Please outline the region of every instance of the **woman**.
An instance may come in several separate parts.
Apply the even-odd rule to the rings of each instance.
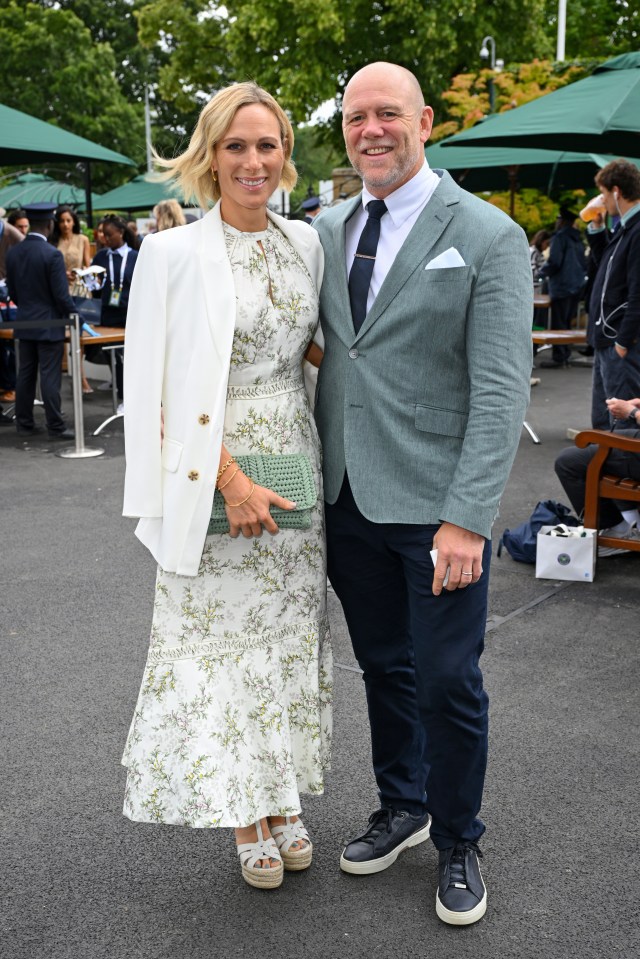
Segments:
[[[102,230],[106,247],[99,251],[93,259],[93,263],[105,268],[104,279],[100,294],[102,301],[101,324],[108,327],[122,327],[126,326],[130,289],[138,253],[134,248],[135,239],[124,221],[114,214],[109,214],[102,220]],[[124,398],[122,364],[122,352],[118,349],[115,353],[115,368],[118,405],[117,412],[124,413]]]
[[[177,178],[184,195],[196,195],[203,208],[217,201],[206,217],[181,229],[160,232],[145,238],[132,288],[127,334],[125,439],[127,462],[124,514],[141,517],[136,533],[159,563],[149,657],[123,760],[128,769],[125,814],[134,820],[185,824],[197,827],[234,827],[245,881],[269,889],[281,885],[284,869],[301,870],[311,863],[312,845],[300,818],[300,791],[320,795],[330,747],[331,663],[326,608],[326,581],[319,444],[302,376],[302,360],[317,326],[322,252],[316,232],[303,223],[284,220],[267,210],[267,202],[278,187],[292,189],[297,175],[291,161],[294,135],[286,115],[270,95],[253,83],[240,83],[218,93],[203,110],[186,153],[162,164]],[[251,481],[236,461],[239,454],[304,453],[311,462],[318,494],[310,529],[278,529],[268,507],[292,510],[296,504]],[[215,485],[224,500],[231,534],[207,534]],[[161,446],[158,426],[162,407],[165,437]]]
[[[545,230],[538,230],[532,238],[530,247],[529,247],[531,267],[534,281],[538,280],[539,272],[546,263],[547,259],[544,254],[550,244],[551,234]]]
[[[95,251],[96,253],[105,248],[106,244],[104,239],[103,228],[104,218],[101,218],[96,224],[94,231],[94,237]]]
[[[169,199],[159,202],[153,209],[153,216],[156,220],[157,232],[172,228],[186,224],[186,219],[181,207],[177,200],[173,199]]]
[[[73,209],[66,205],[62,205],[56,209],[54,220],[54,228],[50,242],[60,250],[64,258],[70,296],[86,297],[90,296],[84,284],[78,277],[75,271],[90,266],[91,260],[89,240],[81,231],[79,218]],[[84,374],[84,365],[81,369],[83,394],[88,394],[94,392]]]

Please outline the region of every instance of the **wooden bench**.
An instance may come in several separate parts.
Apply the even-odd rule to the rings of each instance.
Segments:
[[[600,499],[624,500],[640,503],[640,481],[612,475],[602,471],[607,468],[605,462],[611,449],[617,449],[636,453],[640,460],[640,439],[622,436],[618,433],[598,430],[588,430],[577,433],[574,442],[580,448],[584,448],[591,444],[596,444],[599,448],[589,464],[587,471],[584,516],[584,527],[599,530]],[[640,551],[640,540],[632,541],[613,536],[598,536],[598,545],[621,548]]]

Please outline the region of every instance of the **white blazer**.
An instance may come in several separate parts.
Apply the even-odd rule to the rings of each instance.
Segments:
[[[126,464],[123,515],[141,518],[135,532],[164,570],[187,576],[197,575],[209,523],[222,442],[226,396],[236,312],[236,300],[232,272],[226,251],[219,203],[198,222],[145,237],[139,254],[129,297],[124,370]],[[270,212],[269,217],[279,227],[303,259],[316,286],[320,286],[324,259],[317,232],[302,221],[288,221]],[[164,410],[164,444],[160,438],[160,408]]]

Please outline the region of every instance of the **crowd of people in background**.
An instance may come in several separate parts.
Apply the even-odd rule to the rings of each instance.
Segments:
[[[630,161],[618,160],[608,164],[596,177],[602,205],[584,229],[576,229],[577,212],[562,204],[554,230],[539,229],[530,239],[530,261],[535,289],[550,295],[550,307],[538,307],[534,312],[533,325],[567,330],[576,325],[581,308],[587,312],[587,347],[580,351],[594,357],[591,421],[594,428],[628,430],[637,426],[633,405],[628,420],[615,413],[611,402],[634,403],[640,394],[640,173]],[[92,245],[75,209],[64,204],[56,209],[50,229],[40,233],[61,255],[69,298],[97,296],[101,301],[103,326],[125,327],[129,293],[139,250],[146,234],[140,232],[137,221],[109,213],[95,222]],[[33,210],[19,208],[0,218],[0,283],[6,279],[8,254],[33,231]],[[158,202],[145,226],[152,233],[182,226],[194,218],[174,198]],[[14,345],[6,339],[0,345],[0,402],[16,403],[17,382]],[[56,376],[47,368],[46,378],[48,431],[68,435],[68,429],[56,412]],[[590,456],[570,451],[555,466],[563,484],[569,469],[585,469]],[[555,343],[550,360],[539,362],[540,368],[562,368],[571,364],[571,346]],[[297,216],[311,224],[324,208],[319,197],[311,194],[300,204]],[[76,271],[98,265],[104,269],[101,290],[91,293]],[[124,411],[122,355],[117,351],[115,369],[118,412]],[[18,431],[29,431],[33,426],[30,411],[18,423]],[[48,315],[53,316],[62,309],[63,299],[54,300]],[[25,374],[29,394],[33,385],[33,362]],[[55,343],[55,355],[62,349],[61,334],[57,331],[50,342]],[[0,422],[6,425],[17,422],[0,409]],[[82,386],[85,394],[93,391],[82,370]],[[606,228],[606,215],[611,216],[612,230]],[[573,479],[567,480],[574,501]],[[25,361],[29,346],[22,349]],[[4,319],[10,319],[6,305]],[[25,339],[39,339],[34,333]],[[71,299],[64,301],[69,309]]]

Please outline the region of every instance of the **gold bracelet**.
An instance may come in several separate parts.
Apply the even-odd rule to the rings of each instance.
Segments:
[[[230,508],[235,508],[241,506],[249,500],[253,494],[255,489],[255,482],[251,481],[252,485],[251,490],[247,497],[238,503],[236,504],[232,504],[226,503],[225,505]]]
[[[228,486],[235,477],[240,470],[240,467],[238,466],[227,481],[222,485],[218,485],[217,490],[221,491]]]
[[[232,456],[218,471],[217,476],[217,482],[223,474],[235,461]]]

